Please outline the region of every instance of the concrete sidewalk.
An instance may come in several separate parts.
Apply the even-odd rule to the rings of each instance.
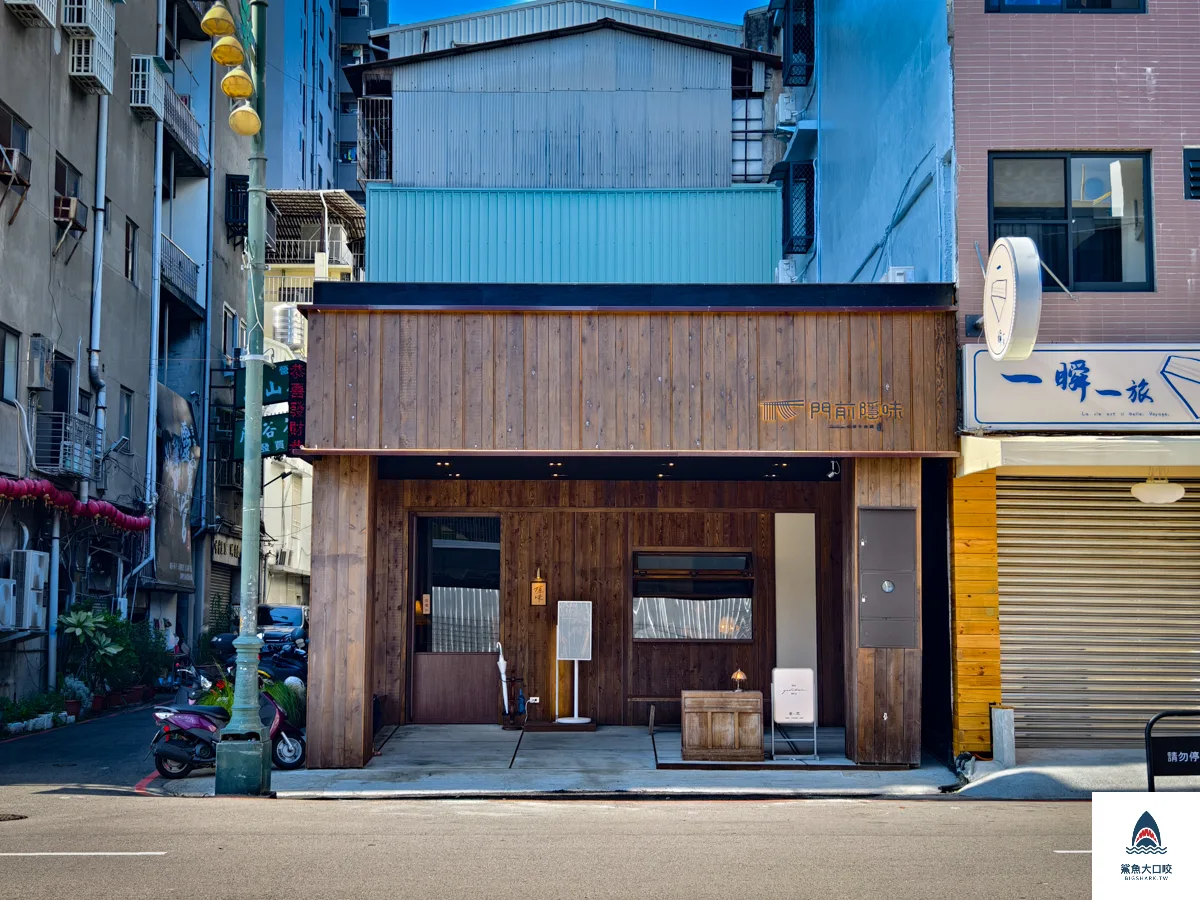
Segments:
[[[952,772],[931,760],[918,769],[887,771],[867,769],[664,770],[656,768],[655,741],[644,728],[602,727],[591,733],[536,733],[506,732],[494,726],[409,726],[381,734],[382,748],[366,769],[272,772],[272,786],[279,797],[297,799],[538,798],[748,798],[877,797],[903,798],[939,796],[939,787],[956,783]],[[207,796],[213,794],[212,772],[179,781],[156,781],[154,787],[175,796]],[[654,736],[678,748],[678,734],[668,731]]]
[[[1054,749],[1018,750],[1016,767],[1004,769],[991,762],[975,762],[967,775],[969,782],[954,795],[965,799],[1044,800],[1090,799],[1092,793],[1102,791],[1146,791],[1147,787],[1145,752],[1140,749]],[[1160,791],[1200,791],[1200,777],[1157,777],[1155,789]]]

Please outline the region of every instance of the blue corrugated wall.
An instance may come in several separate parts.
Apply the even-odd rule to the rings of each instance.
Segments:
[[[782,213],[780,191],[773,186],[744,186],[716,189],[676,190],[493,190],[413,189],[371,183],[367,191],[367,280],[376,281],[535,283],[771,283],[780,254]]]

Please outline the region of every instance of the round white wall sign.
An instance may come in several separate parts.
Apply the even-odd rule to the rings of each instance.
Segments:
[[[1001,237],[995,242],[988,259],[983,302],[984,329],[990,356],[996,360],[1025,360],[1031,355],[1037,338],[1042,297],[1041,262],[1034,240],[1027,237]]]

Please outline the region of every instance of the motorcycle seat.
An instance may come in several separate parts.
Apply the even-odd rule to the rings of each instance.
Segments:
[[[192,706],[179,709],[182,712],[191,712],[210,717],[217,720],[226,721],[230,720],[230,713],[220,706],[210,706],[192,705]]]

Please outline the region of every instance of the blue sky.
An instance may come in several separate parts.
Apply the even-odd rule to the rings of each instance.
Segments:
[[[504,0],[390,0],[391,22],[400,24],[437,18],[505,5]],[[658,0],[658,7],[662,10],[740,24],[746,9],[766,4],[766,0]],[[622,0],[633,5],[653,7],[653,0]]]

